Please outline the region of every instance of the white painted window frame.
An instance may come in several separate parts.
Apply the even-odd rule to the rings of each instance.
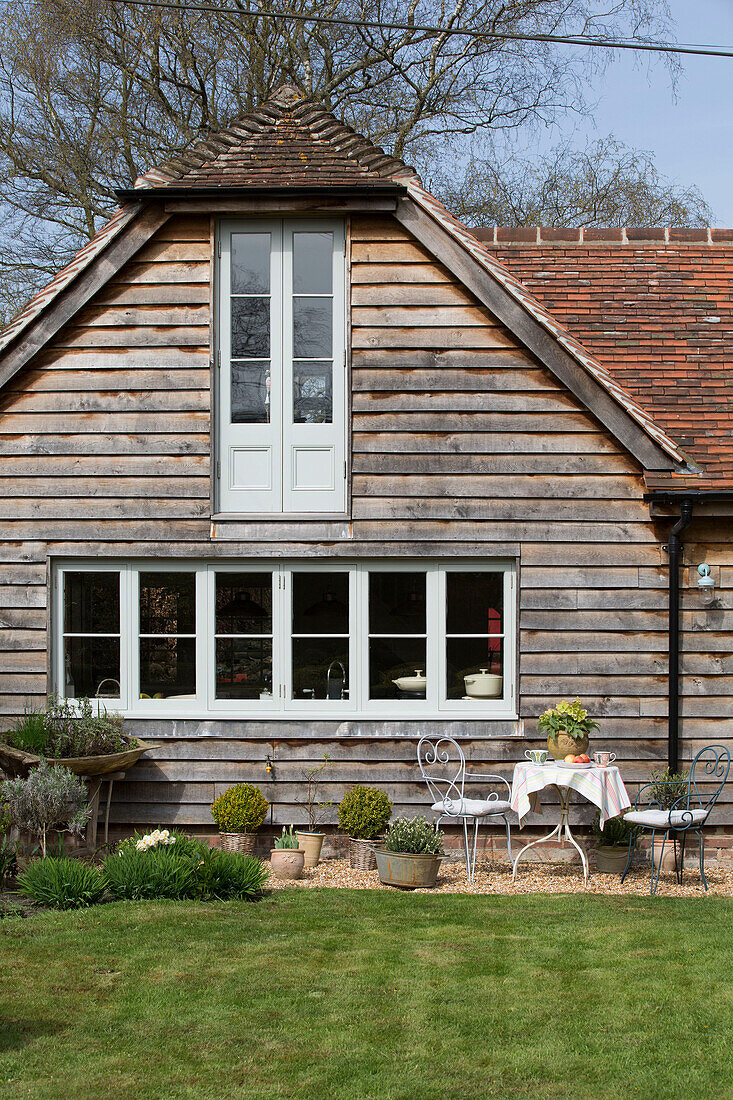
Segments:
[[[118,709],[131,718],[317,719],[322,720],[356,719],[403,720],[453,718],[465,720],[516,720],[516,678],[517,590],[515,562],[504,560],[435,560],[328,562],[252,560],[222,562],[169,560],[98,563],[87,559],[59,561],[54,568],[54,595],[52,611],[54,690],[63,698],[65,679],[63,644],[63,580],[65,572],[120,572],[121,698],[101,700],[109,709]],[[427,691],[425,699],[369,700],[368,574],[376,572],[426,572]],[[273,663],[271,700],[216,700],[215,695],[215,573],[273,573]],[[503,649],[503,697],[481,700],[451,700],[446,697],[446,648],[445,615],[446,572],[503,573],[504,620]],[[350,619],[348,700],[292,699],[292,574],[296,572],[348,572],[349,578]],[[196,663],[197,691],[194,699],[139,699],[139,572],[163,572],[194,572],[196,576]]]
[[[347,397],[347,341],[346,230],[344,218],[283,217],[264,219],[220,219],[217,229],[217,263],[216,348],[217,352],[216,431],[217,476],[215,496],[217,509],[224,514],[289,517],[309,514],[339,518],[346,516],[348,492],[347,471],[348,402]],[[271,418],[269,424],[232,425],[230,421],[231,397],[230,359],[231,237],[238,232],[269,233],[271,237],[270,334]],[[333,291],[331,295],[308,294],[300,296],[332,298],[333,307],[332,423],[328,425],[297,425],[292,422],[293,369],[293,305],[292,268],[293,234],[311,230],[333,233]],[[237,446],[272,447],[272,478],[270,494],[252,491],[253,503],[248,504],[246,490],[229,489],[231,449]],[[325,445],[334,447],[334,490],[324,493],[295,487],[294,451],[320,450]]]

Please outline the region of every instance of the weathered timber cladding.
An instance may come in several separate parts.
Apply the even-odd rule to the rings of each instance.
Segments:
[[[638,464],[397,222],[387,216],[351,218],[351,521],[325,536],[319,524],[222,523],[210,534],[210,219],[190,214],[169,221],[0,396],[0,490],[4,519],[0,549],[0,711],[6,720],[47,691],[48,556],[305,557],[417,556],[518,557],[520,569],[519,636],[520,711],[529,737],[516,739],[511,722],[449,722],[475,765],[493,764],[506,775],[528,745],[539,744],[533,725],[539,713],[557,697],[580,695],[603,721],[603,742],[620,756],[625,778],[640,782],[666,753],[666,557],[661,548],[668,525],[651,523]],[[272,801],[275,822],[304,820],[297,801],[303,766],[328,752],[334,761],[325,796],[337,801],[346,785],[360,781],[385,785],[399,811],[425,805],[413,759],[419,734],[444,729],[444,723],[160,720],[133,724],[138,733],[160,743],[115,790],[112,819],[120,825],[163,823],[208,826],[210,800],[233,781],[255,780]],[[706,603],[684,573],[682,714],[684,758],[706,741],[727,739],[733,729],[731,627],[733,620],[733,559],[726,529],[694,526],[686,552],[687,565],[706,559],[718,570],[714,602]],[[264,768],[268,753],[275,765],[271,777]]]

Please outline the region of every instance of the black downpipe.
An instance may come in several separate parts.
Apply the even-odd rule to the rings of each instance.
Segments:
[[[682,499],[680,503],[680,517],[670,530],[668,544],[669,566],[669,612],[668,619],[669,629],[668,652],[668,764],[671,772],[676,773],[678,769],[679,753],[679,637],[680,589],[679,581],[680,555],[682,544],[681,535],[690,524],[692,516],[692,500]]]

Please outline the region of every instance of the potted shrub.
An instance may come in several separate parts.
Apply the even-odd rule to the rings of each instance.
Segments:
[[[582,706],[580,699],[576,698],[571,704],[563,699],[556,706],[545,711],[538,720],[538,728],[547,735],[548,750],[555,760],[562,760],[569,755],[575,756],[587,753],[590,732],[599,727],[598,723],[588,717],[588,713]]]
[[[305,771],[304,778],[307,784],[307,796],[302,802],[306,807],[308,815],[308,830],[296,830],[298,845],[305,853],[305,867],[315,867],[319,862],[325,833],[318,831],[318,826],[325,818],[333,803],[329,801],[320,801],[319,796],[319,785],[325,772],[331,763],[327,753],[320,764]]]
[[[650,785],[644,793],[649,806],[653,809],[669,810],[680,799],[687,795],[688,775],[682,772],[673,773],[668,768],[655,770],[650,773],[648,782]],[[675,846],[671,838],[664,842],[664,850],[662,854],[663,836],[655,836],[652,851],[652,859],[655,867],[660,866],[661,871],[668,873],[674,872],[676,867]]]
[[[58,762],[78,776],[95,777],[111,772],[128,770],[151,746],[123,732],[124,717],[116,712],[109,712],[98,702],[96,712],[88,699],[82,699],[76,704],[50,695],[43,710],[26,711],[10,730],[3,733],[0,742],[0,767],[13,776],[24,776],[44,758],[54,765]]]
[[[596,869],[599,873],[622,874],[628,857],[628,848],[632,835],[635,840],[640,832],[639,828],[625,821],[623,817],[618,817],[608,820],[601,829],[600,822],[600,813],[596,813],[593,825],[593,831],[598,840]]]
[[[219,827],[220,845],[223,850],[238,852],[247,855],[253,854],[255,842],[255,830],[261,826],[265,819],[269,805],[259,788],[252,784],[244,783],[231,787],[216,799],[211,806],[211,815]]]
[[[373,842],[384,830],[391,816],[392,805],[388,796],[377,788],[365,786],[356,786],[347,792],[338,807],[339,824],[349,837],[349,860],[351,868],[366,871],[376,869],[376,862],[373,849]]]
[[[374,849],[380,880],[384,884],[404,888],[431,888],[435,886],[438,870],[442,861],[443,845],[442,835],[436,827],[420,815],[410,819],[397,819],[388,827],[382,847]]]
[[[299,846],[297,837],[294,833],[292,824],[287,831],[283,826],[282,834],[274,842],[274,847],[271,851],[271,871],[274,878],[288,880],[301,879],[305,862],[305,852]]]
[[[42,856],[46,858],[48,833],[54,831],[65,832],[80,836],[86,826],[89,811],[86,805],[87,793],[83,781],[64,766],[53,767],[42,758],[39,764],[26,778],[9,779],[0,783],[0,800],[6,803],[11,825],[40,843]]]

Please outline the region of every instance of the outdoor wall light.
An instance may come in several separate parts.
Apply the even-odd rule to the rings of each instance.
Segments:
[[[705,590],[712,590],[715,585],[714,579],[711,575],[711,571],[710,566],[705,563],[701,563],[698,567],[699,578],[697,583],[699,588]]]

